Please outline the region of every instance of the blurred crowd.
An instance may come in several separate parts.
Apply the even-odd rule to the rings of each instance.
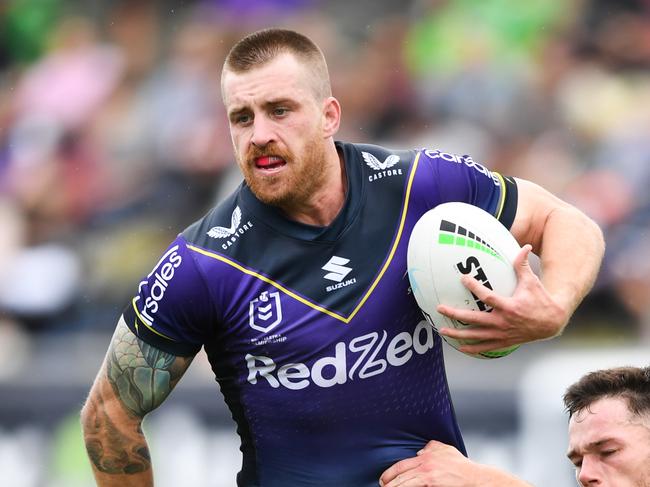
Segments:
[[[466,154],[505,174],[531,179],[584,210],[602,226],[608,243],[605,265],[595,289],[577,314],[570,335],[650,341],[650,0],[463,0],[363,1],[273,0],[117,1],[5,0],[0,8],[0,330],[20,330],[29,334],[75,331],[111,332],[121,311],[170,240],[238,183],[219,86],[221,64],[230,45],[247,33],[266,26],[289,27],[309,35],[322,47],[329,62],[334,94],[343,105],[343,125],[338,138],[354,142],[374,142],[397,148],[426,147]]]

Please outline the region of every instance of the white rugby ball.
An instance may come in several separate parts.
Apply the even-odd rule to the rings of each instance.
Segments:
[[[451,202],[442,204],[426,212],[417,222],[410,237],[407,258],[410,284],[416,300],[428,321],[435,328],[465,328],[473,326],[437,313],[436,309],[439,304],[444,304],[452,307],[489,312],[490,308],[481,301],[462,284],[460,279],[463,274],[468,274],[503,296],[512,296],[518,281],[512,264],[521,247],[506,227],[489,213],[475,206],[459,202]],[[469,355],[480,358],[498,358],[509,354],[518,347],[511,347]],[[443,337],[455,349],[473,342]]]

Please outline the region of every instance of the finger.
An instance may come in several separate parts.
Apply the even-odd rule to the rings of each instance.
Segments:
[[[460,454],[460,452],[454,447],[445,443],[435,440],[430,440],[421,450],[417,452],[417,456],[422,456],[425,462],[424,465],[433,461],[443,461],[450,454]]]
[[[414,469],[421,465],[422,461],[419,457],[415,456],[417,457],[408,458],[400,461],[394,464],[385,471],[384,471],[380,477],[380,485],[383,486],[387,485],[398,476]]]
[[[532,250],[532,246],[529,244],[525,244],[517,255],[513,262],[513,266],[518,280],[524,279],[532,274],[534,275],[529,263],[529,255]]]
[[[469,324],[483,326],[495,325],[497,318],[491,313],[480,311],[455,308],[444,305],[438,305],[436,309],[438,312],[453,319]]]
[[[418,450],[418,455],[419,455],[425,452],[434,452],[440,450],[444,450],[448,448],[450,448],[450,446],[446,444],[436,440],[430,440],[419,452]]]
[[[428,485],[419,481],[419,473],[415,470],[411,470],[399,475],[389,483],[384,485],[380,484],[383,487],[421,487],[424,485]]]
[[[460,341],[462,344],[458,349],[463,352],[475,354],[513,346],[522,343],[522,340],[508,335],[505,331],[497,329],[475,328],[458,329],[450,328],[443,328],[438,332],[445,337]]]
[[[506,334],[502,330],[490,328],[466,328],[462,329],[450,328],[441,328],[439,332],[443,336],[463,341],[479,343],[490,341],[501,341],[507,339]]]
[[[499,295],[476,279],[470,276],[465,275],[461,277],[461,281],[464,286],[484,303],[493,308],[499,308],[503,307],[503,297]]]

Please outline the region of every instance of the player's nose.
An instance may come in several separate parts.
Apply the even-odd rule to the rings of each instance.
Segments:
[[[598,460],[589,455],[585,455],[582,460],[582,464],[578,473],[578,480],[581,486],[588,487],[598,486],[602,484],[602,479],[599,472]]]
[[[253,123],[253,129],[251,137],[251,143],[258,147],[264,147],[270,143],[275,141],[275,132],[271,122],[263,117],[256,117]]]

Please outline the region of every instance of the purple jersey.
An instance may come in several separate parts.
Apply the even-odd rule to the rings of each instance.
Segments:
[[[202,219],[188,228],[174,241],[152,271],[140,284],[138,292],[124,314],[128,326],[145,342],[177,355],[193,355],[204,347],[242,440],[243,466],[238,478],[238,486],[333,486],[376,487],[381,472],[397,461],[412,456],[433,438],[465,451],[447,387],[440,338],[422,316],[409,287],[406,260],[408,237],[421,214],[443,202],[462,201],[486,209],[509,227],[514,219],[517,197],[515,181],[490,171],[467,156],[458,156],[434,150],[390,151],[377,146],[336,143],[346,163],[348,186],[346,204],[329,227],[314,227],[285,219],[281,212],[258,201],[245,184]]]

